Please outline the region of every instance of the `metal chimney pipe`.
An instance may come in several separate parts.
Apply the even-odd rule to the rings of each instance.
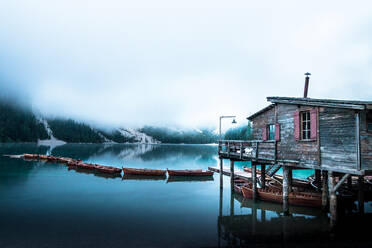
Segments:
[[[309,76],[312,75],[308,72],[303,75],[307,76],[305,77],[305,81],[304,93],[303,97],[306,98],[307,98],[308,92],[309,80]]]

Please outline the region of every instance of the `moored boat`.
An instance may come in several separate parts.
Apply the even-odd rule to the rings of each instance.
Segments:
[[[239,179],[235,179],[234,182],[234,191],[237,193],[242,194],[242,187],[245,186],[249,186],[250,184],[248,180]]]
[[[39,155],[39,159],[44,160],[48,160],[48,155]]]
[[[22,156],[26,159],[38,159],[39,155],[38,157],[38,154],[25,154]]]
[[[321,207],[321,195],[317,193],[296,192],[289,193],[288,201],[290,205],[302,206],[309,207]],[[283,195],[281,190],[274,189],[268,188],[264,189],[260,188],[257,188],[257,196],[259,200],[277,203],[283,203]],[[253,191],[251,186],[242,186],[242,192],[244,197],[249,199],[253,198]]]
[[[117,174],[121,173],[121,169],[113,167],[108,166],[96,165],[98,164],[94,165],[95,170],[102,173]]]
[[[196,170],[171,170],[167,169],[168,175],[171,176],[213,176],[214,172],[212,171],[204,171],[200,169]]]
[[[321,195],[317,193],[315,193],[291,192],[289,195],[289,204],[292,205],[300,206],[313,207],[321,207],[322,203]]]
[[[93,170],[97,167],[93,164],[90,164],[81,162],[77,162],[79,163],[76,163],[76,165],[78,168],[90,170]]]
[[[158,176],[165,176],[166,172],[166,170],[152,169],[147,169],[129,168],[125,168],[123,167],[122,169],[124,174],[127,175],[141,175]]]

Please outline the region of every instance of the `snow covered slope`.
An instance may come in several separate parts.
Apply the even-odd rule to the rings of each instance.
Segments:
[[[161,143],[161,142],[148,135],[137,130],[132,128],[119,128],[118,130],[123,136],[134,140],[134,143],[151,144],[157,144]]]

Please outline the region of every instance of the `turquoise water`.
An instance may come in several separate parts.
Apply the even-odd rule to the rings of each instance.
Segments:
[[[229,177],[223,176],[223,190],[220,191],[220,175],[215,173],[213,180],[203,181],[156,179],[109,177],[84,171],[69,170],[65,165],[9,158],[0,156],[0,247],[203,247],[236,246],[252,242],[268,242],[268,238],[288,242],[310,242],[313,235],[328,238],[328,218],[318,210],[303,208],[291,208],[292,216],[284,217],[281,212],[281,205],[258,202],[253,202],[231,193]],[[217,146],[205,145],[114,145],[70,144],[54,148],[42,147],[32,144],[2,144],[0,148],[0,155],[8,154],[36,153],[70,157],[90,162],[121,167],[187,169],[206,168],[210,166],[218,166]],[[306,178],[313,171],[301,170],[295,176]],[[237,168],[250,163],[236,162]],[[227,160],[224,165],[229,165]]]

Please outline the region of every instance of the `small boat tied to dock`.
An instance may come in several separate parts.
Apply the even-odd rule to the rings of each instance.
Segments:
[[[194,170],[171,170],[167,169],[168,175],[171,176],[195,176],[199,177],[206,176],[213,176],[214,172],[212,171],[206,170],[208,171],[204,171],[200,169]]]
[[[122,169],[110,166],[96,164],[88,163],[83,162],[82,160],[65,157],[61,157],[49,155],[34,154],[30,154],[26,153],[27,154],[17,155],[3,155],[13,158],[22,158],[26,160],[27,161],[32,161],[39,160],[49,162],[64,164],[70,168],[77,168],[89,171],[93,171],[101,173],[112,174],[121,174]]]
[[[213,179],[213,171],[199,169],[191,170],[186,169],[180,170],[170,170],[138,168],[129,168],[125,167],[119,168],[116,167],[103,165],[84,162],[82,160],[65,157],[61,157],[49,155],[37,154],[30,154],[27,153],[19,155],[2,155],[7,157],[14,158],[23,159],[27,161],[41,161],[64,164],[70,169],[78,169],[86,171],[99,172],[99,173],[115,175],[121,175],[122,170],[125,176],[135,176],[152,177],[156,176],[165,179],[167,171],[169,176],[188,177],[197,178],[195,177],[204,178],[209,177]],[[204,180],[198,180],[201,181],[206,181]]]
[[[299,179],[293,180],[298,183],[293,185],[292,190],[289,194],[289,204],[294,206],[315,207],[321,207],[322,201],[321,194],[310,189],[311,186],[309,181]],[[283,193],[281,189],[278,184],[282,183],[282,179],[279,175],[274,178],[266,176],[265,185],[260,185],[260,187],[257,187],[257,199],[268,202],[278,203],[283,204]],[[251,170],[248,166],[243,168],[244,171],[238,171],[234,172],[234,191],[238,194],[242,194],[244,198],[253,199],[253,186],[251,180]],[[227,169],[221,172],[225,175],[231,176],[231,173]],[[219,168],[209,167],[209,169],[216,172],[220,172]],[[259,176],[261,174],[259,170],[256,171]]]
[[[166,172],[166,170],[154,169],[147,169],[131,168],[127,168],[123,167],[122,170],[125,176],[126,175],[136,175],[153,176],[165,176]]]

